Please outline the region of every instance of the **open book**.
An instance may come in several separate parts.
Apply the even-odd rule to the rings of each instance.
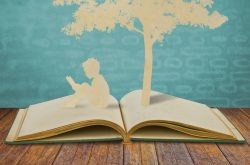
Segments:
[[[141,90],[136,90],[123,97],[119,103],[114,97],[110,96],[108,107],[99,109],[89,106],[84,100],[74,108],[64,108],[64,103],[71,96],[68,96],[42,103],[33,105],[26,109],[20,109],[17,115],[5,142],[10,144],[37,143],[76,142],[102,141],[123,140],[124,142],[135,141],[175,141],[198,142],[226,142],[239,143],[244,142],[244,139],[234,126],[232,125],[220,111],[202,104],[175,97],[152,91],[151,94],[151,104],[146,107],[141,106],[140,102],[141,94]]]

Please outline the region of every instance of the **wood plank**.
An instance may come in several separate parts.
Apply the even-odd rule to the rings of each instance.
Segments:
[[[142,164],[145,165],[158,165],[158,161],[155,147],[155,144],[152,142],[148,143],[150,142],[142,142],[140,143],[141,151],[141,156]]]
[[[107,161],[106,165],[107,163],[108,165],[111,164],[122,165],[123,163],[123,144],[119,142],[112,142],[114,143],[110,143],[109,146]]]
[[[7,135],[10,128],[16,115],[16,111],[11,111],[5,115],[1,120],[0,118],[0,141],[1,139],[0,147],[0,151],[4,151],[5,152],[0,152],[0,162],[7,156],[11,148],[11,145],[7,145],[3,143],[4,140]]]
[[[166,165],[164,164],[177,165],[193,165],[193,162],[184,143],[172,143],[160,142],[156,142],[155,145],[157,153],[158,160],[159,164]]]
[[[250,144],[250,122],[248,118],[243,112],[238,109],[220,109],[220,110],[239,131],[249,144]]]
[[[225,165],[229,164],[229,163],[220,150],[217,146],[216,144],[210,143],[212,144],[200,143],[186,143],[186,145],[194,163],[195,164],[199,164],[208,165],[212,164],[217,165]]]
[[[101,143],[95,143],[93,146],[92,150],[88,163],[89,164],[93,165],[106,164],[107,160],[107,154],[109,150],[109,147],[108,143],[104,143],[105,142]]]
[[[244,108],[242,109],[241,107],[242,112],[249,118],[250,118],[250,108]]]
[[[17,164],[22,157],[28,149],[30,147],[27,145],[19,145],[15,146],[11,145],[10,147],[10,145],[8,146],[9,150],[7,152],[6,150],[4,151],[8,154],[6,156],[1,159],[3,160],[0,160],[1,164],[4,165],[11,165],[9,164],[13,165]]]
[[[44,149],[46,145],[31,145],[30,147],[21,158],[18,162],[17,164],[20,165],[24,165],[22,164],[29,165],[35,165],[41,157]]]
[[[3,144],[0,146],[0,150],[4,150],[6,154],[5,156],[0,158],[1,164],[18,164],[16,163],[22,164],[22,162],[25,162],[31,156],[33,157],[30,161],[29,159],[30,164],[38,164],[42,163],[51,164],[50,162],[53,161],[53,157],[55,156],[53,152],[57,150],[58,147],[54,147],[54,145],[47,145],[46,150],[42,150],[45,148],[41,145],[33,146],[30,149],[30,145],[7,145]],[[10,127],[14,119],[17,111],[15,110],[9,110],[11,111],[9,112],[14,114],[10,117],[11,116],[6,116],[6,118],[13,120],[11,121],[9,121],[8,127]],[[42,156],[41,154],[39,158],[38,156],[40,152],[35,152],[38,151],[43,151]],[[35,158],[34,158],[33,154],[36,153],[37,157]],[[9,128],[6,134],[6,136],[8,132],[10,128]],[[2,124],[2,119],[1,121],[1,126]]]
[[[246,117],[248,116],[246,115],[239,109],[222,109],[222,111],[225,115],[229,116],[233,116],[238,120],[249,130],[250,130],[250,123],[249,125],[250,121],[250,118]]]
[[[66,165],[71,164],[71,163],[74,159],[75,155],[77,151],[78,146],[77,142],[76,144],[72,143],[73,144],[63,144],[60,151],[59,151],[58,155],[55,160],[53,164],[60,165]]]
[[[140,147],[139,143],[134,143],[132,142],[128,144],[124,144],[124,164],[135,165],[139,165],[143,164],[141,162],[141,156]]]
[[[25,150],[20,152],[19,154],[21,155],[22,154],[21,159],[16,163],[21,165],[22,164],[37,165],[42,164],[40,165],[46,164],[48,165],[53,163],[54,160],[61,146],[60,144],[47,144],[45,145],[26,145],[25,147]],[[28,147],[30,148],[26,149],[27,147]],[[24,154],[21,153],[25,152]],[[18,147],[20,146],[15,146]],[[26,150],[26,152],[24,151]]]
[[[230,164],[235,165],[249,165],[250,163],[250,150],[248,144],[218,144],[219,147],[230,163]]]
[[[0,119],[6,115],[6,114],[10,112],[10,109],[0,109]]]
[[[207,154],[209,155],[210,159],[214,165],[215,164],[221,165],[224,164],[229,164],[229,163],[225,157],[216,144],[211,144],[211,143],[209,144],[203,144],[203,146]]]
[[[246,120],[246,117],[242,111],[239,110],[241,109],[220,109],[225,115],[232,123],[242,134],[249,144],[218,144],[219,147],[223,153],[226,157],[228,161],[232,164],[250,164],[250,150],[249,146],[250,140],[250,131],[248,127],[246,126],[247,122],[242,120]],[[248,125],[250,124],[249,122]]]
[[[89,157],[90,156],[93,145],[93,143],[79,143],[77,147],[77,149],[74,157],[72,161],[71,165],[75,165],[86,164],[88,163]]]
[[[60,144],[48,144],[50,145],[45,145],[45,148],[44,146],[43,151],[41,155],[36,164],[37,165],[49,165],[53,163],[58,153],[61,148],[62,145]]]
[[[70,153],[69,152],[68,146],[62,148],[59,154],[54,163],[55,164],[64,164],[62,163],[69,164],[88,164],[86,163],[93,164],[106,164],[106,158],[107,160],[107,165],[108,163],[109,165],[108,161],[112,161],[113,164],[116,164],[116,162],[120,162],[121,165],[122,163],[122,144],[120,143],[115,144],[101,143],[95,143],[94,145],[91,143],[82,143],[77,146],[74,146],[76,145],[71,146]],[[109,155],[109,159],[107,159],[107,158]],[[91,153],[91,155],[90,156],[90,151]],[[69,156],[66,155],[71,155]]]
[[[10,112],[3,116],[3,117],[0,121],[1,121],[0,130],[0,138],[3,139],[4,139],[8,132],[13,122],[16,115],[16,111],[10,111]]]

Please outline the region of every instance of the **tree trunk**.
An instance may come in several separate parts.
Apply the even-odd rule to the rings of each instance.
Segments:
[[[143,87],[142,94],[142,100],[141,104],[144,106],[146,106],[150,104],[150,94],[151,88],[152,72],[152,68],[153,60],[152,53],[153,44],[152,40],[150,36],[150,33],[145,30],[144,31],[144,38],[145,54],[144,71]]]

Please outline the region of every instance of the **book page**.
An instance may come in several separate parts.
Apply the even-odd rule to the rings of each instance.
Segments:
[[[186,125],[189,125],[205,129],[225,134],[232,135],[231,131],[227,127],[220,119],[210,108],[205,105],[198,103],[179,98],[152,91],[151,94],[151,105],[144,107],[141,104],[141,91],[137,90],[129,93],[121,99],[120,103],[124,120],[125,125],[128,131],[132,129],[136,125],[143,122],[153,120],[160,120],[174,122],[182,123]]]
[[[65,141],[69,140],[73,141],[75,140],[88,141],[97,141],[102,140],[104,141],[110,139],[110,140],[115,139],[123,140],[123,138],[118,132],[111,128],[98,125],[100,126],[92,126],[75,130],[68,132],[55,136],[39,140],[42,141]]]
[[[134,132],[130,137],[131,140],[134,141],[158,141],[177,142],[223,142],[238,143],[242,143],[244,142],[244,138],[242,137],[237,137],[237,140],[230,140],[214,139],[198,137],[190,135],[177,131],[163,127],[153,126],[149,127],[144,127]]]
[[[185,140],[183,139],[188,140],[186,139],[193,140],[204,140],[207,138],[201,138],[190,135],[173,130],[166,128],[162,127],[152,126],[153,127],[148,127],[142,128],[137,131],[136,131],[129,137],[132,139],[142,139],[147,140],[145,139],[152,140],[164,140],[166,139]]]
[[[123,140],[123,137],[115,130],[111,128],[104,126],[98,125],[96,126],[90,126],[85,128],[81,128],[76,130],[71,131],[55,136],[42,139],[36,140],[36,142],[57,142],[76,141],[98,141],[117,140]],[[22,110],[19,110],[14,122],[5,141],[10,143],[16,141],[16,133],[18,132],[18,128],[21,123],[22,117],[25,112],[25,109],[20,109]],[[20,142],[21,144],[27,142]]]
[[[95,120],[104,120],[112,122],[118,125],[122,128],[124,128],[120,110],[119,105],[117,101],[114,97],[110,96],[109,101],[109,105],[105,108],[97,108],[90,106],[84,100],[80,103],[74,108],[65,108],[64,104],[71,96],[67,96],[61,98],[38,104],[30,106],[28,110],[20,131],[18,136],[23,136],[44,131],[53,129],[59,127],[64,126],[78,122],[84,121]]]

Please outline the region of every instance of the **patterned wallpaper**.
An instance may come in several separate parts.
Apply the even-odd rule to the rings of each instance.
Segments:
[[[138,34],[118,27],[110,33],[102,33],[97,31],[86,34],[79,40],[73,37],[69,37],[60,31],[62,27],[72,21],[72,13],[76,7],[54,7],[51,0],[36,1],[32,0],[0,0],[0,107],[25,107],[32,104],[64,96],[73,93],[64,77],[70,75],[79,82],[88,81],[84,75],[80,64],[89,57],[95,57],[101,62],[101,71],[106,78],[110,85],[112,95],[119,99],[125,94],[130,91],[141,88],[142,82],[144,55],[143,38]],[[156,43],[153,50],[154,54],[152,89],[168,94],[204,103],[213,107],[250,107],[250,17],[250,0],[215,0],[214,8],[230,18],[221,28],[214,30],[180,26],[170,35],[165,38],[163,44]]]

